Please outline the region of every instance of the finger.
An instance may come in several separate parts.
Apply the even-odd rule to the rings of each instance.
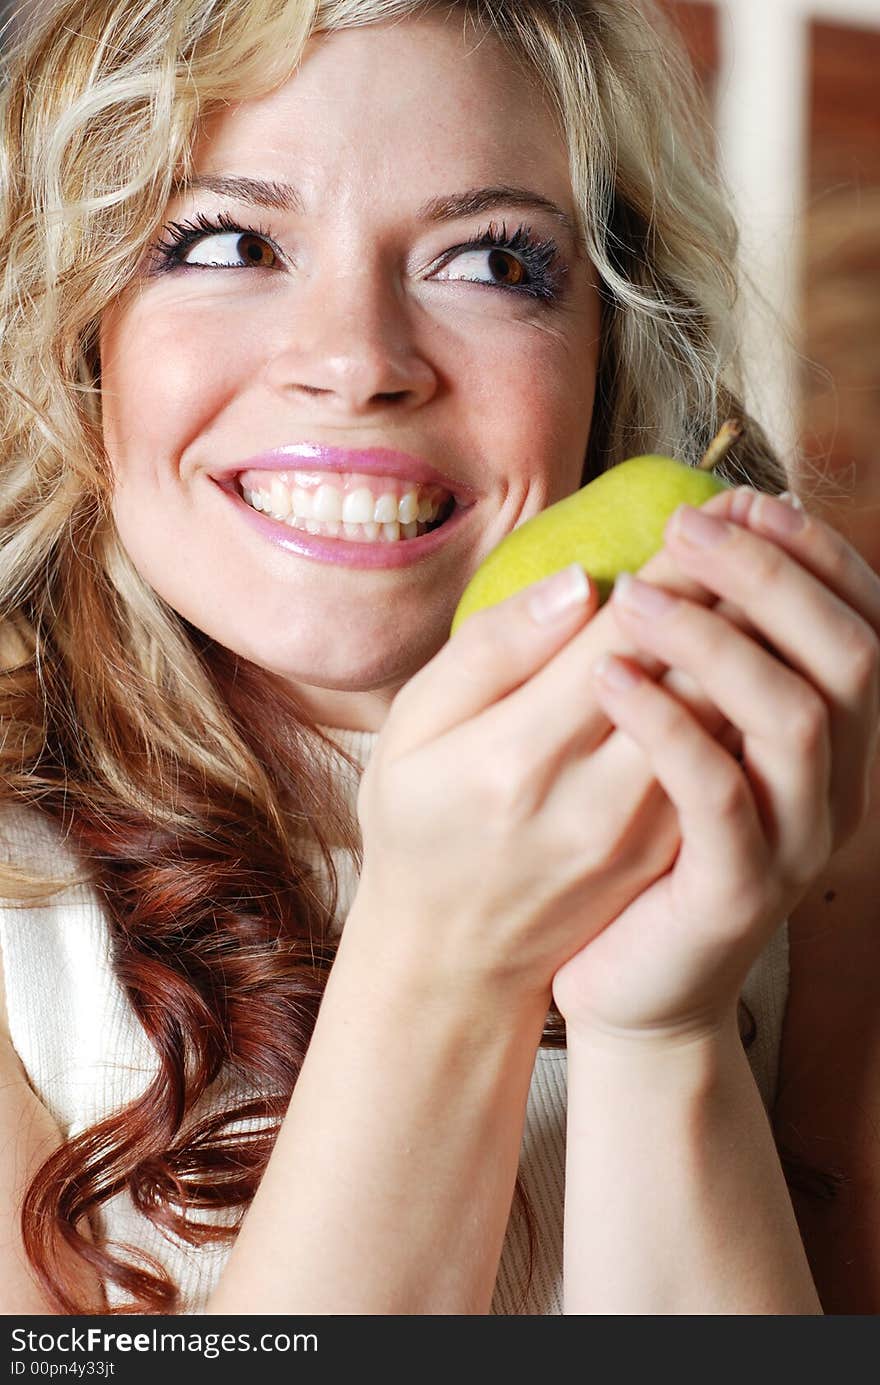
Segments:
[[[501,739],[520,738],[523,726],[528,726],[530,746],[536,763],[551,767],[572,756],[593,751],[611,732],[612,726],[593,693],[589,671],[606,652],[615,652],[639,661],[648,677],[665,680],[713,733],[723,730],[724,719],[696,682],[677,670],[670,670],[662,661],[633,643],[630,631],[621,628],[610,601],[589,620],[526,682],[492,709],[493,725]],[[657,553],[643,571],[651,570],[656,580],[696,601],[715,603],[718,597],[681,569],[668,554]]]
[[[731,520],[773,540],[830,589],[842,601],[857,612],[880,638],[880,577],[840,533],[816,517],[808,514],[801,505],[746,488],[739,488],[718,494],[701,508],[719,518]]]
[[[759,642],[764,642],[763,637],[742,609],[734,603],[722,599],[682,571],[666,548],[658,551],[639,571],[640,578],[717,610],[732,623]],[[679,669],[672,668],[659,672],[659,681],[698,717],[702,724],[727,748],[741,749],[741,733],[727,722],[693,679]],[[654,677],[658,677],[659,662],[650,658],[644,649],[637,649],[621,637],[615,644],[605,641],[604,648],[634,658]],[[598,622],[594,621],[590,628],[590,638],[595,639],[601,634]],[[701,508],[707,509],[722,497],[715,497]]]
[[[726,720],[694,679],[680,669],[670,668],[660,678],[660,683],[690,709],[723,746],[740,751],[742,742],[741,733]],[[759,644],[764,644],[763,638],[742,610],[733,603],[718,599],[701,589],[707,609],[712,609]],[[644,667],[648,657],[643,649],[634,651],[639,661]]]
[[[833,773],[832,804],[836,841],[850,834],[863,815],[868,786],[869,767],[876,747],[880,706],[880,641],[869,622],[781,545],[738,524],[724,521],[701,510],[681,506],[666,529],[666,542],[676,562],[720,596],[738,604],[769,644],[822,695],[829,707]],[[829,530],[820,540],[834,544]]]
[[[763,878],[769,853],[752,792],[741,767],[676,699],[645,676],[635,663],[609,654],[592,671],[597,695],[617,728],[635,741],[651,764],[655,777],[678,812],[683,844],[673,873],[681,879],[710,879],[717,890],[726,890],[742,910],[746,896]]]
[[[678,669],[672,667],[660,679],[661,684],[694,712],[701,722],[721,744],[738,755],[742,747],[742,736],[739,730],[726,721],[698,684],[689,675]],[[705,604],[764,648],[770,646],[739,606],[727,601],[714,598]],[[639,662],[644,665],[646,658],[645,651],[638,651]]]
[[[743,760],[755,793],[765,835],[791,878],[801,880],[828,847],[828,804],[831,769],[828,711],[823,699],[809,683],[717,613],[628,577],[618,581],[613,599],[621,621],[631,629],[638,643],[696,679],[727,720],[742,731]]]
[[[533,676],[596,611],[599,593],[580,565],[573,565],[521,590],[504,601],[472,614],[432,659],[407,681],[395,696],[389,721],[393,718],[391,741],[397,751],[411,750],[482,712]]]
[[[533,746],[537,759],[546,762],[554,755],[564,756],[595,749],[612,728],[584,680],[584,674],[605,652],[615,652],[639,660],[649,676],[660,679],[716,735],[730,735],[731,729],[699,686],[680,670],[670,669],[634,646],[607,610],[581,623],[574,636],[560,642],[560,646],[527,681],[520,697],[507,697],[506,691],[499,691],[495,700],[505,697],[506,730],[501,728],[500,734],[516,735],[525,718],[534,728]],[[678,566],[668,552],[660,549],[641,570],[640,577],[709,605],[717,604],[719,597]],[[723,607],[732,620],[758,635],[742,610],[727,602]],[[447,719],[444,726],[435,720],[433,735],[455,723]],[[547,707],[553,703],[558,715],[547,716]]]

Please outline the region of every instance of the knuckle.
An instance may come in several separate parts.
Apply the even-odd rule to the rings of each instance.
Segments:
[[[692,645],[698,652],[700,662],[705,666],[715,666],[719,660],[725,657],[728,648],[729,626],[727,621],[719,618],[717,611],[691,606],[687,611],[685,618],[687,625],[696,637]]]
[[[848,669],[848,681],[855,692],[859,695],[876,691],[880,669],[880,640],[866,622],[859,620],[851,626],[847,639],[843,659]]]
[[[513,822],[527,812],[531,786],[534,778],[534,767],[528,757],[520,752],[514,753],[508,745],[506,750],[487,756],[482,777],[484,799],[494,827]]]
[[[808,519],[809,528],[804,531],[805,541],[812,545],[820,558],[826,582],[836,589],[846,590],[851,580],[853,564],[851,549],[841,534],[812,515]]]
[[[479,678],[495,670],[509,655],[511,644],[511,633],[507,623],[499,620],[494,609],[486,609],[473,615],[463,628],[459,651],[460,665],[465,674]]]
[[[742,586],[750,598],[758,603],[758,610],[766,598],[766,591],[777,583],[788,560],[785,554],[774,544],[749,544],[747,552],[748,561],[742,564]]]
[[[800,848],[796,859],[789,862],[786,874],[786,886],[788,893],[793,889],[799,893],[810,886],[820,872],[827,864],[839,843],[835,841],[835,832],[829,813],[817,813],[811,832]]]
[[[653,708],[653,725],[651,737],[654,741],[666,745],[678,740],[692,728],[693,720],[690,714],[678,700],[672,697],[657,699],[652,698]],[[651,732],[650,722],[646,721],[645,726]]]
[[[812,754],[827,745],[828,731],[828,708],[819,694],[805,688],[787,719],[786,734],[789,740],[800,753],[806,755]]]
[[[718,766],[713,774],[707,776],[705,784],[705,804],[707,813],[718,819],[727,820],[739,817],[747,803],[749,795],[747,783],[738,766],[731,762],[729,766]]]

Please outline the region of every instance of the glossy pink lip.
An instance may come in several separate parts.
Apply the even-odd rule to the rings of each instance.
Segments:
[[[373,474],[392,477],[424,485],[434,485],[450,492],[460,506],[468,507],[476,501],[478,495],[472,488],[443,474],[424,459],[394,449],[372,448],[364,450],[346,449],[314,443],[297,443],[278,447],[237,462],[210,473],[216,481],[231,483],[238,474],[251,470],[283,471],[291,469]]]
[[[232,480],[217,485],[217,492],[251,529],[278,549],[317,561],[357,569],[396,569],[414,565],[428,559],[454,541],[460,529],[466,529],[473,516],[479,517],[479,510],[474,506],[455,506],[449,518],[438,527],[417,538],[392,542],[358,542],[311,535],[307,532],[287,525],[253,509],[241,497]]]

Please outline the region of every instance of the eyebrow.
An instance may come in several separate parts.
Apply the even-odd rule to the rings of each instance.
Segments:
[[[417,217],[421,222],[441,223],[479,214],[497,208],[527,208],[545,213],[554,219],[569,236],[581,254],[584,248],[581,233],[573,217],[551,200],[530,189],[508,184],[498,184],[432,198],[417,209]],[[175,184],[175,193],[181,194],[197,190],[205,190],[247,204],[302,214],[302,201],[296,188],[288,183],[233,175],[201,174]]]

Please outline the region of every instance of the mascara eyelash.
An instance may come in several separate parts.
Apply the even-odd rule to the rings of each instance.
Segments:
[[[558,297],[566,268],[560,262],[559,249],[554,240],[537,238],[528,226],[522,224],[510,235],[503,221],[500,228],[493,221],[482,234],[452,248],[444,254],[441,263],[443,268],[462,252],[496,249],[514,254],[522,263],[529,274],[530,282],[522,285],[492,284],[476,279],[461,281],[551,303]],[[170,222],[162,229],[170,239],[157,242],[153,247],[158,258],[157,267],[159,272],[185,266],[184,254],[208,235],[225,233],[256,236],[264,240],[280,258],[281,252],[266,230],[260,227],[242,226],[225,212],[213,217],[200,213],[190,221]]]
[[[513,253],[521,260],[531,277],[532,283],[520,286],[500,284],[486,286],[551,302],[558,297],[566,268],[561,262],[557,243],[549,238],[543,240],[534,236],[530,228],[522,223],[511,236],[507,233],[506,223],[502,222],[500,230],[493,221],[481,235],[454,248],[444,256],[444,266],[462,251],[496,248]],[[474,280],[465,282],[482,283]]]
[[[243,226],[226,213],[220,213],[215,218],[199,212],[192,220],[181,222],[168,222],[162,230],[170,239],[157,241],[152,248],[158,258],[157,268],[161,271],[185,266],[184,254],[207,236],[225,233],[254,236],[263,239],[280,258],[281,253],[268,231],[261,227]]]

